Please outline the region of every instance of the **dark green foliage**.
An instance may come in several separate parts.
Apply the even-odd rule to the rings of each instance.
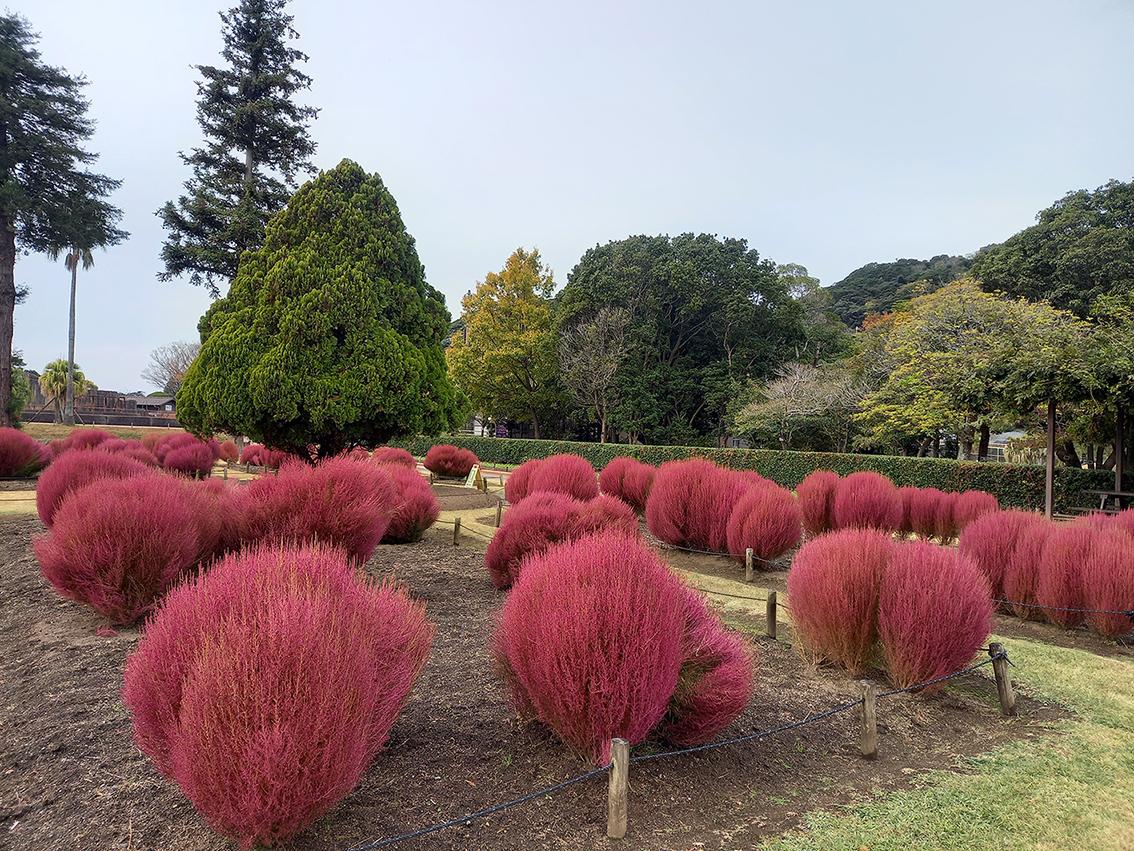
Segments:
[[[741,239],[720,239],[708,234],[674,236],[636,236],[590,249],[575,267],[558,299],[558,320],[565,331],[591,319],[605,306],[626,309],[632,317],[626,329],[626,356],[616,376],[618,404],[611,409],[610,425],[649,443],[687,442],[724,433],[730,400],[749,379],[766,377],[804,342],[800,305],[792,300],[786,284],[770,261],[764,260]]]
[[[1084,317],[1090,315],[1094,301],[1101,296],[1134,293],[1134,182],[1111,181],[1093,192],[1086,190],[1071,192],[1051,206],[1037,214],[1037,223],[978,256],[972,270],[987,291],[998,291],[1035,301],[1044,300]]]
[[[14,309],[18,296],[13,273],[17,250],[54,253],[76,245],[84,249],[118,242],[126,235],[115,227],[121,213],[102,199],[118,186],[119,182],[85,169],[97,156],[81,146],[93,134],[94,124],[87,114],[89,103],[82,95],[85,79],[44,63],[36,47],[38,37],[21,16],[0,14],[0,257],[0,419],[8,425],[13,404],[12,352],[11,347]]]
[[[859,327],[868,313],[886,313],[898,302],[934,291],[963,275],[971,267],[973,260],[960,256],[938,255],[929,260],[901,259],[886,263],[869,263],[855,270],[829,288],[833,301],[832,309],[844,322],[853,327]]]
[[[202,347],[177,395],[178,418],[188,428],[203,435],[221,431],[245,435],[274,447],[299,452],[314,443],[324,455],[357,443],[378,444],[395,435],[448,429],[460,422],[460,406],[447,374],[441,344],[450,324],[442,296],[424,281],[424,270],[394,200],[378,175],[367,175],[358,164],[348,160],[303,186],[268,226],[263,246],[245,254],[228,296],[216,302],[201,320]]]
[[[161,252],[165,271],[158,276],[164,281],[189,272],[191,284],[207,286],[214,297],[236,274],[241,252],[260,246],[268,219],[285,205],[300,172],[313,173],[310,161],[316,145],[308,136],[308,125],[318,110],[294,103],[296,92],[309,88],[311,79],[294,67],[308,57],[287,43],[297,37],[285,8],[288,0],[242,0],[239,6],[222,14],[225,67],[197,66],[202,78],[198,85],[197,119],[206,138],[204,145],[180,156],[194,174],[184,185],[186,193],[157,212],[169,234]]]
[[[436,438],[423,437],[395,442],[419,457],[436,443],[450,443],[473,451],[482,463],[515,464],[560,453],[574,453],[587,459],[598,470],[616,456],[630,456],[655,466],[672,459],[702,457],[735,469],[753,470],[785,487],[794,488],[808,473],[819,469],[832,470],[843,476],[862,469],[882,473],[899,486],[933,487],[952,492],[975,489],[993,493],[1004,507],[1041,508],[1044,500],[1044,470],[1042,466],[968,462],[943,459],[834,453],[590,443],[580,442],[447,436]],[[1113,486],[1113,473],[1056,467],[1055,474],[1055,506],[1063,511],[1084,505],[1084,489],[1103,489]]]

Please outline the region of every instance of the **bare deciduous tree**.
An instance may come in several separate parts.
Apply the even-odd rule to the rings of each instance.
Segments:
[[[629,321],[629,312],[622,308],[603,307],[591,319],[581,323],[562,334],[560,345],[560,364],[564,383],[579,404],[591,410],[600,425],[600,442],[606,442],[609,417],[612,407],[618,402],[616,376],[627,352],[626,327]]]
[[[166,393],[176,394],[184,378],[186,372],[197,356],[200,348],[199,343],[185,342],[175,342],[168,345],[159,347],[151,352],[149,363],[141,375],[143,379],[159,387]]]
[[[837,440],[843,452],[846,447],[846,424],[857,407],[865,389],[862,383],[844,370],[835,366],[817,367],[792,361],[777,370],[777,377],[768,384],[758,400],[748,405],[737,414],[737,426],[742,431],[752,431],[762,427],[775,431],[782,449],[790,449],[794,432],[807,420],[822,417],[828,419],[831,426],[838,426]]]

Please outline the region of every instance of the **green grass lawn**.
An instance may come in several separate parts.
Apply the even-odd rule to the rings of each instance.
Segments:
[[[179,428],[157,427],[84,426],[70,426],[62,424],[31,422],[22,424],[22,430],[30,436],[38,440],[45,441],[58,438],[65,438],[71,431],[87,428],[97,428],[124,439],[139,439],[148,432],[156,431],[171,434],[183,431]]]
[[[1024,739],[961,763],[962,772],[943,770],[922,776],[914,789],[880,796],[833,812],[813,813],[807,817],[805,829],[765,843],[764,848],[785,851],[845,849],[1014,849],[1031,848],[1134,849],[1134,662],[1034,642],[993,637],[1003,643],[1016,666],[1011,673],[1019,688],[1032,696],[1066,706],[1076,717],[1057,723],[1052,733]]]

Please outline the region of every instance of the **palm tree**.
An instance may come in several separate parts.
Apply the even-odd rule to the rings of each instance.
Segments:
[[[77,391],[80,395],[93,388],[93,383],[88,380],[78,365],[63,359],[56,359],[46,365],[39,379],[40,387],[45,399],[53,404],[56,422],[62,422],[64,417],[64,403],[69,390],[73,393]],[[72,425],[73,423],[73,406],[72,408]]]

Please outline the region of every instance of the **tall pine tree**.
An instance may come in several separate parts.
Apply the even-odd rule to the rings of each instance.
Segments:
[[[8,14],[0,16],[0,422],[9,426],[12,418],[13,365],[12,346],[14,309],[19,295],[15,282],[16,250],[56,253],[63,247],[84,250],[120,241],[126,235],[115,227],[121,212],[103,200],[120,182],[84,169],[97,157],[81,147],[92,134],[95,126],[87,115],[88,101],[81,95],[85,80],[44,63],[36,47],[38,37],[23,18]]]
[[[202,78],[198,85],[197,118],[205,137],[204,145],[180,157],[192,170],[192,176],[184,185],[186,193],[157,211],[169,233],[160,253],[166,270],[158,276],[166,281],[187,273],[192,284],[207,287],[214,298],[220,295],[220,285],[235,278],[241,252],[260,246],[268,219],[285,205],[301,173],[314,173],[310,159],[317,145],[308,137],[308,126],[318,110],[294,102],[295,93],[310,87],[311,79],[295,67],[308,57],[287,43],[298,36],[285,9],[288,0],[242,0],[239,6],[221,14],[225,67],[197,66]]]

